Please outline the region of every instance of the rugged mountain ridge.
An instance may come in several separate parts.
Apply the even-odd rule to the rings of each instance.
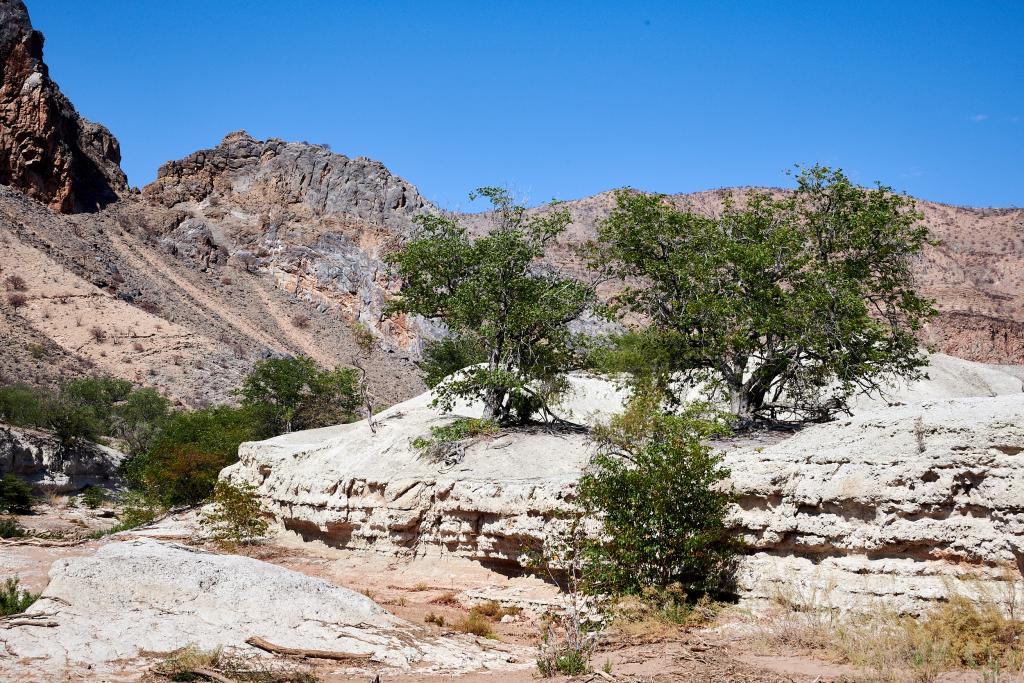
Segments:
[[[15,187],[63,214],[97,210],[116,200],[127,188],[126,178],[120,167],[120,150],[118,142],[104,126],[83,119],[49,76],[48,69],[42,59],[44,38],[41,33],[33,29],[24,3],[20,0],[0,0],[0,145],[0,183]]]

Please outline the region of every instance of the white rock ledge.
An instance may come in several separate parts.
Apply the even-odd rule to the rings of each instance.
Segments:
[[[813,599],[844,608],[866,608],[880,602],[897,611],[915,612],[955,590],[970,594],[1004,591],[1008,579],[1019,580],[1024,549],[1024,397],[1019,380],[980,365],[939,357],[940,379],[901,391],[898,400],[962,391],[1008,395],[869,406],[855,417],[810,427],[782,442],[762,448],[734,448],[725,455],[739,499],[730,522],[752,547],[738,574],[740,594],[755,601]],[[376,435],[364,422],[286,435],[258,443],[242,444],[239,463],[223,471],[222,477],[253,482],[282,525],[305,538],[342,548],[366,549],[389,554],[447,553],[518,568],[525,548],[536,547],[556,524],[558,511],[572,501],[575,484],[592,451],[584,435],[576,433],[519,432],[473,443],[458,462],[433,462],[411,447],[411,440],[454,418],[436,413],[427,394],[383,411]],[[573,378],[577,391],[573,415],[614,410],[617,394],[608,384],[592,378]]]

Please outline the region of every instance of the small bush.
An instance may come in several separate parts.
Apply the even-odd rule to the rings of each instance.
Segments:
[[[599,449],[588,472],[580,480],[578,500],[581,509],[602,522],[604,539],[588,541],[584,553],[586,568],[585,590],[592,593],[621,594],[641,594],[648,589],[664,589],[677,583],[685,595],[695,597],[728,592],[731,571],[742,546],[724,523],[733,497],[719,485],[729,475],[718,456],[703,442],[708,436],[725,433],[722,424],[707,418],[705,406],[690,406],[682,414],[668,415],[651,406],[657,404],[641,396],[627,407],[627,411],[594,433]]]
[[[357,322],[351,328],[354,340],[359,347],[365,352],[371,351],[376,342],[376,338],[371,329],[365,323]]]
[[[213,500],[213,509],[202,517],[202,525],[210,530],[215,541],[230,547],[249,544],[266,535],[268,527],[264,511],[256,494],[256,489],[252,484],[246,483],[235,485],[225,481],[218,481],[215,486]]]
[[[33,343],[28,345],[27,349],[34,360],[43,360],[47,355],[46,348],[41,344],[37,343]]]
[[[13,292],[8,295],[7,300],[10,306],[15,309],[23,307],[27,304],[28,301],[27,296],[19,292]]]
[[[304,313],[297,313],[292,317],[291,322],[293,326],[299,329],[305,329],[309,327],[312,319]]]
[[[0,511],[8,512],[16,514],[27,514],[31,512],[34,502],[30,485],[13,474],[8,473],[0,479]]]
[[[518,616],[521,612],[521,608],[517,607],[504,607],[497,602],[492,600],[473,606],[470,611],[492,621],[498,621],[505,616]]]
[[[500,433],[501,429],[493,420],[482,418],[459,418],[448,424],[430,429],[431,438],[419,437],[412,440],[411,445],[415,449],[429,453],[435,456],[449,445],[478,437],[494,436]]]
[[[447,606],[457,606],[460,604],[456,593],[452,591],[446,591],[439,596],[431,600],[430,603],[433,604]]]
[[[440,627],[444,627],[446,623],[444,617],[433,612],[428,612],[424,619],[425,623],[433,624]]]
[[[474,635],[490,639],[498,639],[492,628],[491,623],[487,618],[478,613],[470,611],[470,613],[453,624],[453,628],[457,631]]]
[[[18,292],[28,291],[28,286],[26,281],[22,276],[15,274],[10,274],[5,280],[5,284],[8,290]]]
[[[104,342],[108,338],[107,332],[103,329],[97,326],[94,326],[89,329],[89,333],[92,338],[95,342],[100,343]]]
[[[5,616],[22,613],[38,599],[39,594],[34,594],[19,588],[19,581],[17,577],[12,577],[5,580],[0,586],[0,617]]]
[[[101,487],[89,486],[83,492],[81,497],[83,505],[90,509],[95,509],[105,504],[108,499],[107,493]]]
[[[24,537],[27,532],[13,519],[9,518],[0,519],[0,538],[17,538]]]

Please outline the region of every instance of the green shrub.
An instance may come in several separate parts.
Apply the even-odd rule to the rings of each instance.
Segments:
[[[602,521],[603,539],[588,541],[584,550],[587,590],[608,594],[639,594],[650,588],[661,589],[678,584],[688,597],[727,591],[728,573],[742,546],[725,525],[725,518],[733,496],[719,485],[728,475],[719,458],[702,440],[725,432],[722,424],[706,419],[703,406],[692,406],[680,414],[668,415],[651,408],[655,401],[639,399],[595,434],[599,450],[590,468],[580,480],[578,502],[584,512]]]
[[[351,368],[339,368],[332,371],[321,371],[310,357],[300,356],[295,358],[271,359],[258,362],[239,390],[243,405],[254,411],[270,435],[354,421],[357,416],[361,394],[358,372]]]
[[[31,486],[23,480],[12,474],[8,473],[0,479],[0,510],[17,514],[30,514],[34,501]]]
[[[478,418],[459,418],[446,425],[430,428],[431,435],[429,439],[422,437],[414,439],[412,445],[416,448],[421,450],[437,444],[447,444],[478,436],[491,436],[500,433],[500,427],[492,419]]]
[[[133,389],[131,381],[109,377],[92,377],[73,380],[64,385],[61,389],[61,396],[71,403],[89,408],[98,423],[97,431],[104,436],[113,434],[112,421],[116,404],[128,399]]]
[[[225,481],[218,481],[214,489],[212,510],[202,516],[201,523],[210,530],[214,540],[228,547],[251,543],[267,534],[268,526],[264,511],[256,494],[256,489],[252,484],[246,483],[235,485]]]
[[[9,518],[0,519],[0,538],[18,538],[26,536],[26,531],[13,519]]]
[[[98,441],[105,433],[104,423],[97,415],[93,406],[79,402],[62,395],[49,403],[47,421],[46,425],[64,445],[70,445],[80,441]]]
[[[107,501],[108,497],[103,488],[92,486],[88,486],[82,493],[82,502],[88,509],[95,509],[101,506]]]
[[[22,613],[38,599],[39,594],[34,594],[19,588],[19,580],[15,577],[5,579],[5,581],[0,585],[0,617],[5,616]]]
[[[115,407],[113,422],[115,434],[125,442],[127,454],[134,456],[145,452],[152,446],[171,417],[170,401],[153,388],[143,388],[132,392],[123,403]]]
[[[47,422],[47,407],[51,397],[46,390],[20,385],[0,386],[0,420],[10,424],[22,426],[45,426]]]
[[[148,451],[131,459],[122,466],[122,472],[128,484],[162,506],[193,505],[200,503],[212,494],[220,470],[237,461],[237,450],[241,442],[265,438],[267,434],[259,421],[257,411],[251,408],[237,408],[219,406],[202,410],[177,413],[169,417],[161,430],[152,438],[152,445]]]

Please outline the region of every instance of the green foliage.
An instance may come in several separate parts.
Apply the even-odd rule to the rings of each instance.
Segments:
[[[152,388],[143,388],[132,392],[122,404],[116,407],[114,425],[117,436],[123,440],[126,452],[130,455],[138,455],[147,451],[154,443],[171,416],[171,405],[168,399]]]
[[[239,393],[243,399],[243,405],[258,411],[269,432],[273,434],[320,427],[352,421],[356,418],[361,393],[358,372],[351,368],[341,368],[331,371],[321,371],[310,357],[301,356],[296,358],[270,359],[258,362],[251,373],[247,376]]]
[[[8,577],[0,586],[0,617],[22,613],[38,599],[39,594],[33,594],[26,590],[20,589],[18,577]]]
[[[23,426],[45,426],[47,422],[47,401],[49,397],[46,391],[21,385],[0,386],[0,420],[9,424]]]
[[[388,314],[415,314],[440,322],[463,344],[480,351],[487,363],[474,366],[434,388],[441,408],[450,409],[457,398],[484,400],[485,416],[501,423],[525,419],[533,410],[549,401],[554,390],[563,386],[551,383],[560,373],[580,362],[568,327],[594,301],[591,287],[540,267],[547,245],[567,228],[571,220],[568,211],[554,207],[531,216],[501,188],[481,188],[471,197],[482,196],[492,201],[492,229],[476,239],[452,217],[429,213],[417,216],[418,230],[402,249],[389,256],[388,263],[402,281],[400,295],[388,304]]]
[[[164,506],[191,505],[200,503],[212,494],[220,470],[237,461],[238,446],[243,442],[265,438],[268,434],[255,408],[219,406],[196,411],[178,413],[169,418],[148,452],[133,458],[124,465],[123,472],[129,484],[142,491]]]
[[[250,483],[235,485],[225,481],[218,481],[214,490],[212,511],[203,515],[201,523],[210,530],[214,539],[222,544],[232,547],[241,544],[249,544],[267,534],[268,524],[256,493],[256,488]]]
[[[31,487],[27,482],[8,472],[0,480],[0,511],[18,514],[30,514],[34,501]]]
[[[83,491],[81,496],[83,504],[90,509],[95,509],[106,503],[108,499],[106,491],[100,487],[90,486]]]
[[[483,418],[459,418],[448,424],[430,428],[431,438],[419,437],[412,440],[410,445],[415,449],[425,454],[433,460],[446,460],[450,458],[455,458],[459,459],[466,442],[477,437],[486,436],[493,436],[501,432],[499,425],[494,420]]]
[[[26,536],[26,531],[19,525],[15,519],[8,518],[0,519],[0,538],[17,538]]]
[[[433,388],[439,384],[447,377],[464,368],[486,362],[487,357],[484,351],[476,341],[472,339],[452,336],[436,341],[427,342],[424,347],[421,360],[418,365],[425,375],[424,380],[428,387]]]
[[[113,434],[112,423],[115,407],[119,403],[126,400],[132,392],[133,386],[130,381],[108,377],[93,377],[73,380],[62,387],[61,394],[64,399],[74,405],[91,409],[94,419],[98,421],[98,434],[107,435]]]
[[[48,429],[54,433],[63,444],[70,445],[80,440],[97,441],[104,437],[118,437],[125,440],[129,454],[134,455],[146,449],[149,440],[159,429],[169,410],[169,402],[153,389],[133,390],[130,382],[113,378],[99,377],[76,379],[62,386],[58,392],[20,385],[0,387],[0,420],[10,424]]]
[[[638,594],[649,588],[665,588],[677,583],[688,596],[722,592],[730,567],[741,546],[723,522],[733,496],[720,485],[729,473],[703,440],[728,432],[724,424],[700,405],[689,406],[681,414],[666,414],[657,410],[657,400],[642,392],[627,407],[626,411],[595,432],[598,453],[579,484],[578,505],[585,514],[601,520],[603,539],[586,541],[583,550],[584,586],[587,591],[610,594]]]
[[[617,194],[617,208],[600,226],[591,265],[628,283],[613,303],[618,312],[646,321],[646,327],[619,340],[617,353],[604,353],[605,367],[658,377],[663,388],[673,394],[673,377],[704,383],[713,396],[728,395],[732,411],[745,419],[778,411],[817,419],[842,409],[854,391],[874,391],[885,377],[918,378],[926,362],[918,351],[917,334],[935,312],[931,302],[916,294],[910,266],[930,239],[911,200],[880,185],[870,190],[853,185],[841,171],[818,166],[800,170],[795,192],[781,197],[750,191],[740,206],[727,200],[720,216],[709,217],[675,208],[666,197],[622,191]]]

